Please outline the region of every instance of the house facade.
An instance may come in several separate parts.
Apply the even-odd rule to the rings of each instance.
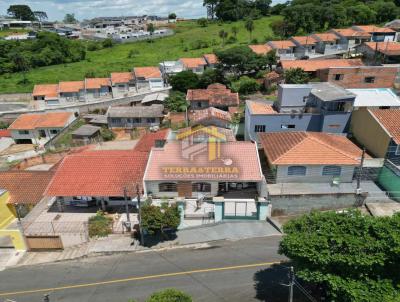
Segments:
[[[268,46],[269,46],[273,49],[276,50],[276,54],[280,59],[281,60],[291,59],[291,60],[295,58],[295,51],[296,45],[293,41],[289,40],[279,40],[277,41],[271,41],[267,42]]]
[[[133,73],[129,72],[114,72],[116,73],[111,73],[111,78],[112,92],[116,97],[121,96],[127,95],[130,92],[135,90],[135,85],[133,75]]]
[[[88,78],[86,79],[85,80],[85,97],[87,101],[95,100],[100,98],[104,99],[105,98],[111,98],[113,97],[112,92],[112,86],[110,78]]]
[[[368,33],[371,34],[371,41],[374,42],[381,42],[392,41],[390,42],[396,41],[396,31],[392,29],[385,27],[380,27],[373,25],[357,25],[352,27],[354,29],[358,31],[363,31]]]
[[[134,78],[135,84],[137,91],[148,90],[154,90],[163,89],[164,87],[164,82],[160,69],[157,67],[135,67],[133,71]]]
[[[8,128],[11,132],[11,136],[16,143],[20,143],[37,144],[42,145],[51,139],[76,120],[76,118],[73,112],[48,112],[50,113],[28,114],[21,114]]]
[[[66,104],[64,103],[79,102],[84,102],[85,100],[85,81],[71,81],[67,82],[60,82],[59,85],[59,97],[60,103]]]
[[[207,66],[207,62],[204,57],[200,57],[202,58],[183,58],[179,59],[179,61],[182,65],[183,66],[183,70],[189,70],[197,74],[202,74],[206,68]]]
[[[316,53],[317,53],[325,55],[334,54],[339,52],[339,53],[347,50],[347,45],[342,41],[341,43],[341,40],[339,36],[334,33],[328,32],[325,33],[313,34],[310,36],[316,40],[316,49],[315,47]]]
[[[349,125],[351,113],[354,105],[355,95],[338,86],[325,82],[326,83],[304,84],[282,84],[278,86],[278,101],[273,105],[260,101],[247,101],[245,112],[245,140],[259,141],[257,134],[265,132],[282,132],[305,131],[336,133],[347,133]]]
[[[228,112],[229,107],[237,107],[240,102],[238,93],[232,93],[225,85],[219,84],[211,84],[205,89],[189,89],[187,92],[186,99],[190,105],[190,109],[195,110],[200,110],[205,109],[209,107],[214,107]]]
[[[136,127],[148,127],[159,126],[163,119],[164,115],[163,111],[165,106],[159,104],[155,104],[150,106],[119,107],[109,107],[107,113],[107,117],[108,125],[110,129],[115,128],[119,128],[132,129]]]
[[[374,65],[378,65],[382,63],[391,64],[400,63],[400,42],[393,42],[387,41],[389,42],[367,42],[362,44],[357,47],[357,51],[363,54],[364,58],[369,64]]]
[[[352,50],[363,43],[371,41],[371,34],[367,32],[361,30],[357,30],[353,28],[346,28],[342,29],[333,29],[330,31],[339,37],[339,44],[344,45],[346,45],[346,50]]]

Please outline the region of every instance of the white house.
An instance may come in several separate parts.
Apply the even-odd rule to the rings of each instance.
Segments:
[[[143,90],[152,90],[163,89],[164,87],[164,82],[160,69],[157,67],[135,67],[133,71],[134,80],[135,82],[136,88],[138,91]]]

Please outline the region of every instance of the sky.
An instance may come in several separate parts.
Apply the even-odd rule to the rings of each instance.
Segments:
[[[151,15],[166,16],[171,12],[175,12],[178,17],[193,18],[202,17],[206,15],[206,9],[202,6],[203,0],[22,0],[18,1],[12,0],[0,0],[0,15],[6,15],[8,7],[13,4],[25,4],[30,6],[33,11],[46,11],[50,21],[62,20],[67,13],[74,13],[78,20],[88,19],[101,16],[117,16],[140,15]]]

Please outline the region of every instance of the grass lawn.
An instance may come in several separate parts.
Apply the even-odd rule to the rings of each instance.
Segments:
[[[223,29],[232,35],[231,30],[234,25],[239,29],[237,36],[238,41],[234,44],[249,44],[249,33],[245,30],[243,21],[220,24],[215,23],[210,24],[206,27],[199,27],[195,21],[186,21],[176,24],[176,35],[156,40],[152,43],[144,42],[129,43],[117,45],[112,48],[95,51],[91,52],[87,52],[87,59],[76,63],[56,65],[52,66],[34,69],[28,72],[27,76],[29,83],[25,84],[21,84],[22,74],[18,73],[5,75],[0,76],[0,93],[14,93],[31,92],[34,84],[41,83],[56,83],[61,80],[82,80],[87,72],[94,72],[97,77],[108,77],[111,71],[129,71],[135,66],[148,66],[155,65],[164,60],[175,60],[182,57],[194,57],[211,52],[215,49],[221,47],[221,40],[217,34]],[[270,26],[271,21],[280,18],[279,16],[273,16],[255,20],[255,28],[252,37],[257,39],[259,43],[263,43],[267,39],[271,39],[273,36]],[[196,50],[192,50],[192,45],[198,40],[209,42],[210,47]],[[129,52],[134,49],[138,54],[132,58],[128,58]],[[233,44],[225,46],[230,48]]]
[[[0,38],[8,36],[14,34],[21,34],[26,33],[29,31],[25,29],[16,28],[12,28],[14,29],[8,29],[0,30]]]
[[[74,124],[63,134],[54,141],[53,143],[58,146],[65,145],[66,147],[71,146],[72,142],[72,132],[76,130],[82,126],[85,125],[85,121],[82,119],[80,119]]]

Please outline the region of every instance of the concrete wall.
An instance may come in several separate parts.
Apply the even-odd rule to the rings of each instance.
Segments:
[[[390,192],[390,197],[395,200],[399,202],[400,202],[400,170],[398,170],[398,174],[395,173],[393,169],[389,169],[388,167],[384,166],[381,170],[379,175],[378,178],[378,182],[386,191]]]
[[[309,96],[312,88],[311,86],[303,85],[278,85],[278,99],[276,104],[279,111],[282,107],[286,107],[303,108],[306,104],[305,98]]]
[[[366,66],[364,67],[337,67],[325,69],[317,70],[317,77],[322,81],[327,81],[332,82],[345,88],[390,88],[394,86],[395,80],[399,70],[398,67],[380,66]],[[375,77],[374,83],[366,83],[365,80],[366,77]],[[342,74],[343,78],[339,80],[335,80],[335,76],[338,74]]]
[[[272,206],[272,216],[292,215],[306,213],[312,210],[328,210],[351,207],[355,205],[356,199],[356,194],[331,194],[329,195],[306,195],[274,196],[270,196],[269,200]]]
[[[26,102],[30,101],[32,97],[32,94],[30,93],[17,93],[13,94],[0,94],[0,102],[22,102],[20,101]]]
[[[389,135],[380,124],[374,117],[367,109],[361,109],[353,112],[351,120],[350,131],[359,143],[366,147],[366,149],[370,152],[375,156],[381,158],[385,158],[388,148],[391,139]]]
[[[15,218],[14,214],[7,205],[7,203],[9,199],[9,194],[6,190],[5,192],[0,191],[0,229],[4,228],[5,227]]]
[[[155,197],[160,198],[166,197],[167,198],[171,198],[178,197],[178,192],[160,192],[159,189],[159,184],[169,182],[173,183],[177,183],[177,181],[145,181],[146,189],[146,194],[151,194]],[[211,184],[211,192],[206,193],[202,193],[200,194],[205,194],[208,196],[217,196],[218,192],[218,182],[211,182],[207,181],[209,182],[204,182]],[[197,198],[199,194],[198,192],[192,192],[192,196],[193,198]],[[192,183],[199,182],[201,181],[192,181]]]
[[[331,183],[335,176],[326,176],[322,175],[323,167],[325,166],[306,166],[306,175],[302,176],[288,176],[288,166],[281,166],[281,165],[277,167],[276,182],[279,183]],[[341,175],[337,177],[339,177],[341,182],[352,182],[355,166],[341,166]]]
[[[333,133],[345,133],[349,131],[351,113],[350,112],[346,113],[336,112],[329,113],[331,112],[325,112],[322,116],[322,122],[320,131],[322,132]]]
[[[110,128],[124,128],[131,129],[137,127],[148,127],[153,126],[160,125],[161,121],[161,118],[157,117],[155,118],[155,122],[149,122],[147,119],[149,118],[137,118],[141,121],[139,122],[128,122],[128,119],[133,120],[135,119],[133,118],[120,118],[121,122],[116,122],[112,120],[115,118],[112,118],[108,117],[108,124]]]

